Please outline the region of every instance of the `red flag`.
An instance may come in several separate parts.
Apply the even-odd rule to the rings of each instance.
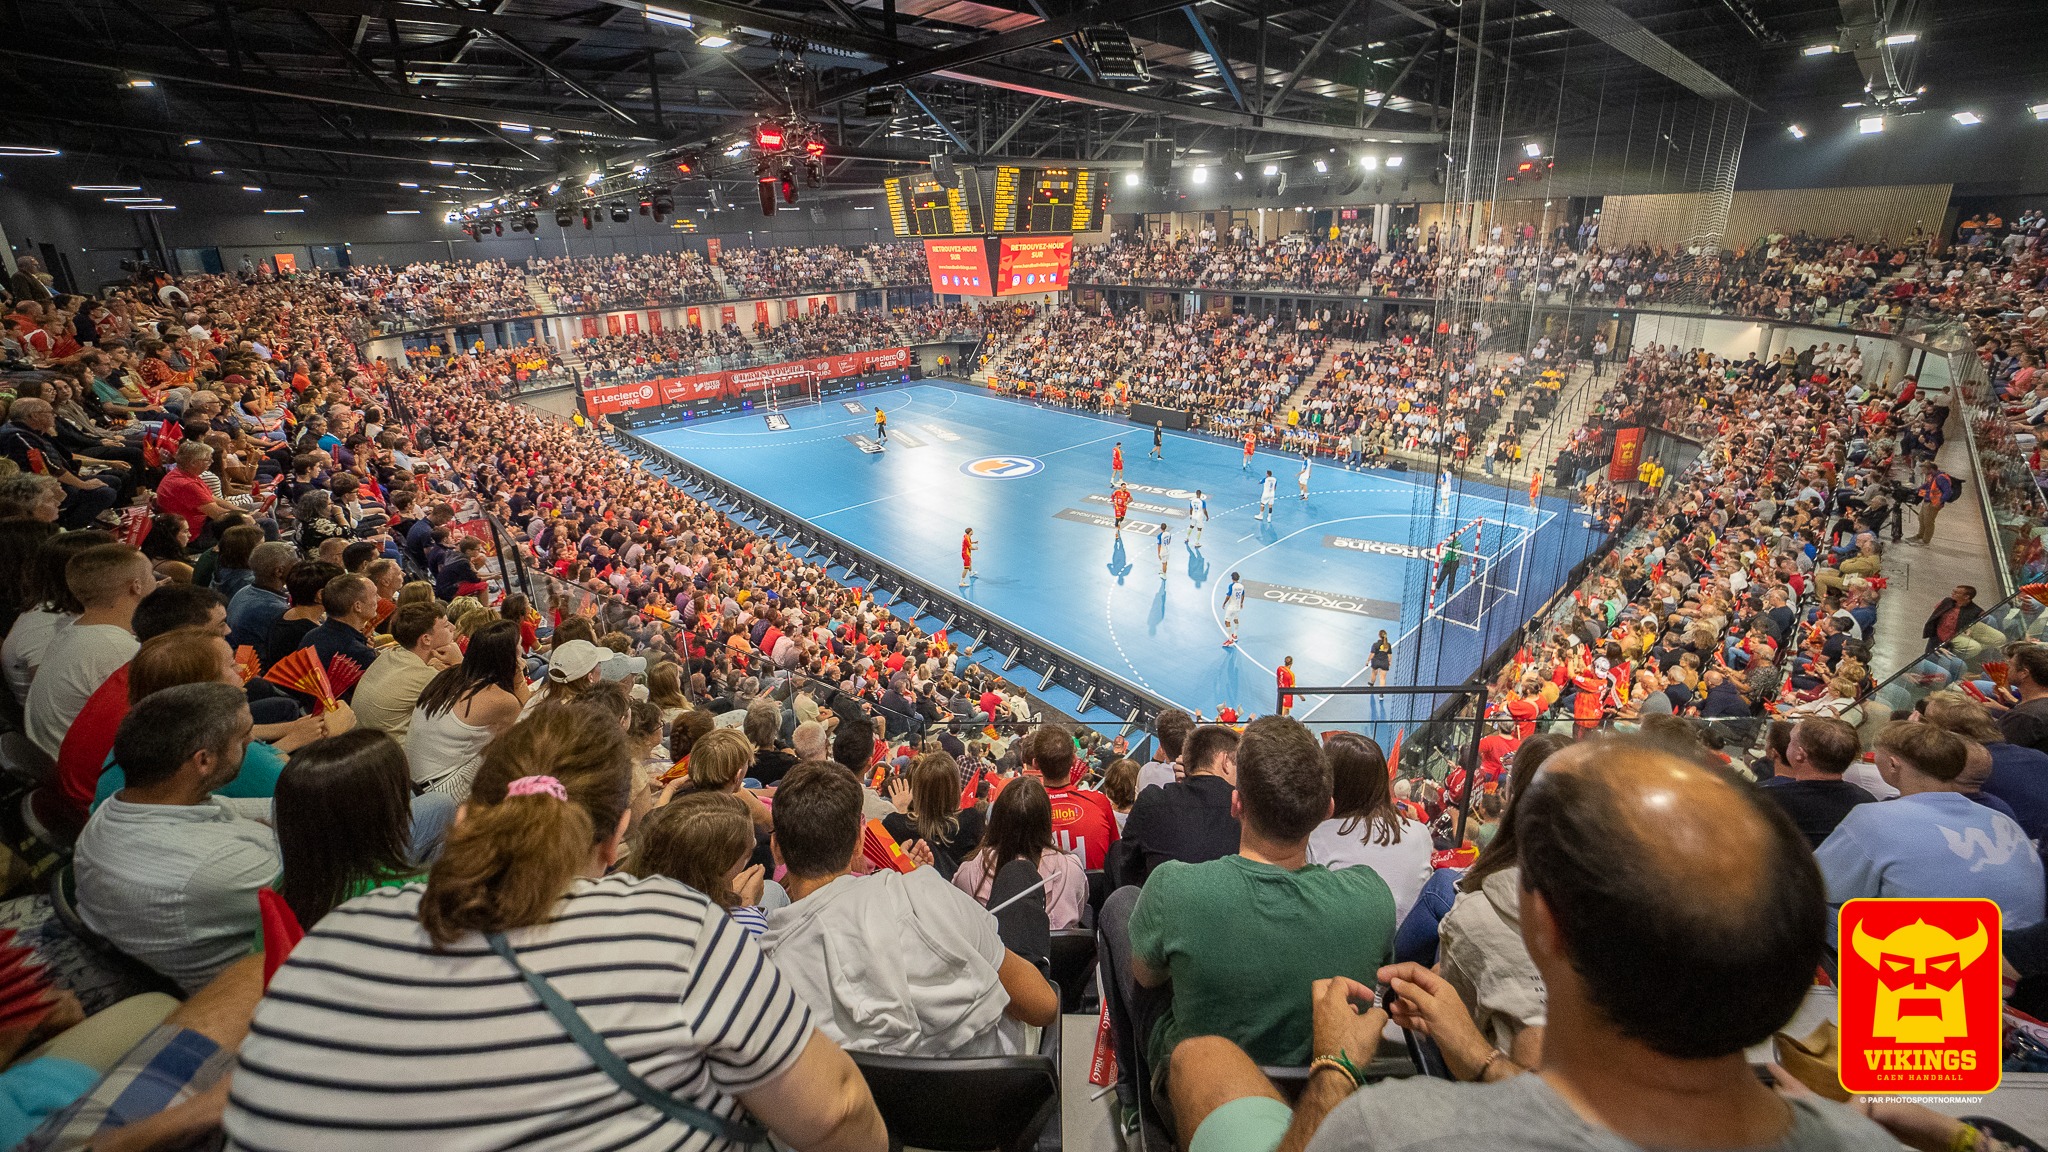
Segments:
[[[1402,740],[1405,730],[1397,730],[1388,759],[1388,766],[1390,779],[1397,777],[1400,758]]]

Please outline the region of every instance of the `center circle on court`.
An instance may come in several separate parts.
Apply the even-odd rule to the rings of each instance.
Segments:
[[[1018,455],[1000,455],[979,458],[962,464],[959,469],[963,474],[979,478],[1005,480],[1025,478],[1041,471],[1044,467],[1043,461],[1034,457]]]

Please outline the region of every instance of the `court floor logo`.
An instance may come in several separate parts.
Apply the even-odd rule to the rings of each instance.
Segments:
[[[1033,475],[1044,469],[1043,461],[1033,457],[1016,455],[1000,455],[980,458],[964,463],[960,469],[964,474],[975,477],[993,479],[1018,479]]]

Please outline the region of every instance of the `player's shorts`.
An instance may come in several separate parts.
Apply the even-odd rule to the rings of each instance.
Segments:
[[[1240,609],[1235,607],[1225,609],[1223,618],[1227,625],[1235,626],[1239,619]]]

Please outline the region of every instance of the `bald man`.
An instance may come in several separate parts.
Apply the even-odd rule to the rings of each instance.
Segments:
[[[1319,1058],[1293,1112],[1240,1049],[1214,1036],[1185,1040],[1173,1054],[1175,1120],[1190,1152],[1363,1152],[1368,1149],[1496,1149],[1775,1148],[1788,1152],[1897,1151],[1897,1141],[1862,1114],[1827,1100],[1779,1095],[1755,1078],[1742,1053],[1788,1021],[1813,981],[1827,914],[1821,877],[1802,837],[1782,812],[1742,782],[1679,751],[1629,736],[1582,741],[1551,758],[1515,803],[1521,862],[1520,920],[1523,940],[1548,989],[1548,1021],[1541,1072],[1518,1069],[1483,1037],[1445,981],[1415,964],[1389,965],[1378,973],[1399,995],[1393,1014],[1403,1026],[1434,1038],[1461,1084],[1415,1077],[1360,1089],[1344,1062],[1363,1068],[1376,1051],[1388,1014],[1372,1006],[1373,989],[1340,978],[1315,983],[1315,1053]]]

